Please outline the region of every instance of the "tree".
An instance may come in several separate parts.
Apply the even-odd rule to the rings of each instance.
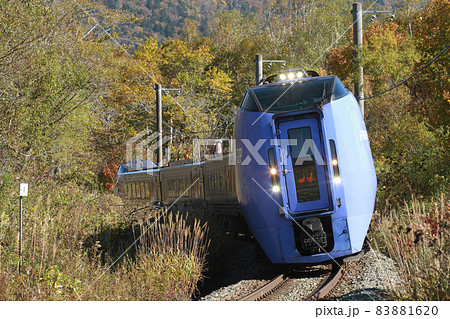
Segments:
[[[0,122],[0,154],[2,170],[11,170],[17,174],[35,174],[41,176],[51,176],[56,173],[62,178],[69,178],[82,182],[93,182],[95,168],[98,164],[92,148],[92,132],[99,123],[93,111],[93,106],[106,90],[112,71],[106,67],[107,61],[112,55],[108,42],[94,38],[95,31],[88,33],[89,29],[83,24],[84,14],[75,3],[51,3],[39,0],[25,1],[0,1],[0,85],[2,89],[0,100],[0,111],[2,115]]]
[[[432,126],[434,119],[427,114],[419,112],[421,103],[426,103],[428,113],[435,108],[431,105],[434,101],[415,88],[417,84],[416,77],[404,85],[366,101],[366,121],[376,166],[379,185],[378,202],[383,203],[388,199],[392,202],[398,203],[411,197],[411,193],[417,196],[425,196],[430,197],[448,188],[448,174],[450,170],[446,160],[447,153],[444,141],[448,136],[443,130]],[[408,21],[401,18],[397,23],[380,21],[370,24],[364,36],[363,60],[365,73],[365,97],[370,96],[388,89],[414,73],[424,62],[424,55],[416,38],[410,35]],[[350,88],[353,81],[352,70],[352,45],[349,37],[347,46],[334,49],[329,53],[327,67],[329,72],[339,75]],[[441,93],[443,83],[425,80],[419,83],[424,86],[441,86]],[[418,27],[413,22],[414,30],[413,34],[420,34]],[[435,112],[441,116],[446,115],[442,110]]]
[[[169,39],[158,46],[156,39],[150,38],[135,50],[131,59],[120,69],[120,84],[112,94],[105,100],[104,109],[115,110],[113,124],[101,133],[113,139],[110,149],[110,153],[124,161],[124,144],[126,140],[146,128],[156,131],[154,84],[158,82],[165,88],[180,89],[181,96],[175,96],[170,90],[162,95],[164,132],[167,137],[171,125],[175,135],[175,139],[172,145],[172,151],[180,158],[190,157],[193,139],[197,137],[224,137],[226,125],[221,121],[231,111],[226,105],[231,93],[231,80],[228,74],[210,64],[214,57],[207,39],[197,37],[195,32],[191,30],[187,40]],[[101,144],[101,149],[108,146]]]

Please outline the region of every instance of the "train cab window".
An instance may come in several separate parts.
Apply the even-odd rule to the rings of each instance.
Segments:
[[[323,77],[304,80],[297,80],[291,83],[276,84],[265,86],[256,87],[251,89],[255,95],[259,102],[263,111],[274,113],[283,112],[287,112],[319,107],[330,100],[330,90],[335,77],[331,76]]]
[[[288,138],[297,141],[297,145],[290,145],[290,151],[292,158],[294,176],[296,183],[297,200],[299,203],[311,201],[320,200],[320,191],[317,171],[314,151],[314,147],[308,147],[304,148],[305,143],[309,143],[313,142],[310,127],[302,127],[288,130]],[[303,149],[307,149],[306,153],[302,155]]]
[[[247,92],[241,105],[241,109],[242,108],[247,111],[259,111],[257,106],[253,98],[249,92]]]
[[[335,79],[333,94],[333,100],[336,100],[348,94],[349,94],[349,92],[342,82],[336,77],[335,76],[336,81]]]

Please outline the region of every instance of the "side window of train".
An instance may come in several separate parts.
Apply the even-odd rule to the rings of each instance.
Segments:
[[[336,80],[334,86],[334,93],[333,100],[336,100],[348,94],[349,92],[342,82],[336,76]]]
[[[135,190],[134,198],[137,199],[139,198],[140,194],[139,190],[139,186],[137,182],[134,182],[134,192]]]
[[[134,194],[133,198],[136,199],[140,198],[139,197],[139,190],[138,183],[135,182],[133,183],[134,187]]]
[[[149,183],[149,198],[152,198],[153,194],[153,180],[150,180]]]
[[[130,183],[130,199],[134,199],[135,197],[135,187],[134,183]]]
[[[247,92],[241,105],[241,109],[242,108],[247,111],[258,111],[258,108],[252,96]]]
[[[141,187],[141,198],[143,199],[147,198],[146,191],[147,193],[146,188],[147,190],[146,186],[146,182],[142,182],[140,183]]]
[[[150,197],[151,199],[150,188],[150,181],[146,181],[145,183],[144,181],[146,188],[146,195],[145,197],[149,199]]]
[[[142,196],[141,195],[140,183],[138,182],[135,183],[136,193],[136,199],[138,199]]]

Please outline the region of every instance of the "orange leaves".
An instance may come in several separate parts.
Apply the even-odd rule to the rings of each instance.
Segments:
[[[110,163],[108,164],[104,164],[103,166],[102,173],[106,181],[105,188],[106,190],[110,191],[114,189],[115,187],[116,182],[116,178],[119,167],[119,165],[115,163]]]
[[[327,64],[332,74],[336,75],[345,82],[348,77],[350,76],[351,72],[351,65],[353,57],[353,49],[351,45],[346,46],[332,49],[328,55]]]
[[[449,104],[449,84],[450,80],[448,62],[448,51],[418,75],[419,80],[415,82],[412,89],[422,100],[426,99],[428,103],[421,103],[413,110],[429,118],[431,124],[435,127],[447,127],[450,119]],[[417,68],[423,65],[447,46],[450,35],[450,23],[449,19],[450,9],[450,0],[431,0],[427,7],[417,13],[412,24],[413,34],[417,48],[421,51],[423,58],[417,64]]]
[[[416,18],[413,25],[414,26],[415,38],[417,38],[419,47],[424,51],[431,53],[430,51],[438,51],[443,48],[446,43],[448,44],[450,25],[449,17],[450,13],[450,0],[431,0],[428,6],[423,12],[419,12],[419,17]]]

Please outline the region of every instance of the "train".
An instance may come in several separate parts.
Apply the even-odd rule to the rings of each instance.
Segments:
[[[313,72],[296,69],[279,72],[265,80],[262,84],[248,88],[236,113],[229,154],[217,154],[213,158],[157,168],[153,163],[139,167],[128,164],[121,167],[117,175],[118,193],[127,200],[142,201],[170,206],[175,203],[194,206],[202,202],[218,208],[225,214],[242,216],[255,239],[273,264],[313,264],[352,258],[361,254],[374,209],[377,184],[375,168],[363,116],[355,97],[335,75],[320,76]]]

